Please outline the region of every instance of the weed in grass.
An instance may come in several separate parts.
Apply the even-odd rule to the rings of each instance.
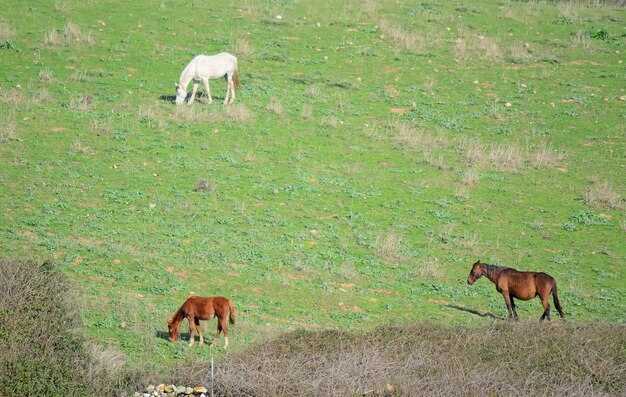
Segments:
[[[609,225],[609,220],[605,217],[599,216],[592,212],[587,210],[581,210],[575,214],[570,217],[571,221],[587,226],[592,225]]]
[[[213,195],[217,188],[217,184],[213,182],[210,182],[206,180],[199,180],[193,190],[197,192],[203,192],[208,195]]]

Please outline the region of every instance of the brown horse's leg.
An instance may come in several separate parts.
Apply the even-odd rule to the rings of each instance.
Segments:
[[[513,314],[513,318],[516,320],[518,320],[518,316],[516,312],[516,305],[515,305],[513,296],[509,295],[510,297],[511,305]]]
[[[540,321],[546,319],[549,321],[551,320],[550,315],[550,308],[549,304],[548,299],[549,294],[543,294],[539,297],[541,297],[541,301],[544,308],[544,312],[540,319]]]
[[[228,333],[227,324],[226,315],[223,316],[225,317],[219,318],[219,328],[223,331],[225,339],[225,343],[224,348],[226,349],[228,346],[229,342],[228,337]]]
[[[214,340],[211,345],[213,347],[217,345],[217,341],[219,338],[222,328],[220,318],[222,318],[218,316],[218,320],[216,336]]]
[[[202,347],[203,344],[203,337],[202,335],[200,322],[199,318],[195,318],[194,320],[196,329],[198,333],[199,337],[199,342]]]
[[[195,337],[194,334],[194,324],[195,320],[194,316],[188,316],[187,318],[189,323],[190,333],[189,347],[193,346]]]
[[[505,300],[507,306],[508,314],[508,318],[511,319],[513,318],[513,312],[511,298],[509,292],[510,291],[502,291],[502,294]]]

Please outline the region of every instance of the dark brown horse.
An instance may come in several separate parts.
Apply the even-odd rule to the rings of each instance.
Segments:
[[[189,346],[191,347],[194,343],[194,324],[199,336],[201,346],[203,343],[203,338],[199,320],[208,320],[217,317],[218,321],[216,338],[211,345],[215,346],[221,332],[223,331],[225,340],[224,348],[228,348],[228,333],[226,316],[228,316],[231,324],[235,324],[235,310],[231,301],[224,297],[209,297],[191,296],[184,302],[174,315],[168,322],[169,338],[171,342],[175,342],[179,336],[179,330],[180,324],[185,317],[188,320],[190,329],[190,337]]]
[[[548,274],[541,272],[521,272],[512,268],[501,267],[487,264],[478,261],[473,264],[470,274],[467,279],[468,284],[472,284],[482,276],[485,276],[495,284],[497,291],[501,293],[505,300],[510,318],[517,319],[518,317],[515,308],[514,298],[525,300],[529,300],[539,295],[544,308],[544,312],[540,320],[546,319],[550,320],[550,306],[548,302],[549,296],[552,292],[555,307],[562,318],[564,315],[558,298],[556,280]]]

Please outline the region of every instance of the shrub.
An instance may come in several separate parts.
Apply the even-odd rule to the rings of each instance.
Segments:
[[[48,263],[40,265],[32,261],[0,258],[0,396],[76,397],[105,395],[111,396],[121,389],[120,385],[129,383],[131,378],[127,376],[118,376],[117,370],[121,367],[125,359],[121,353],[110,350],[103,350],[94,346],[88,351],[85,347],[85,341],[76,331],[81,326],[77,303],[67,280]]]
[[[558,395],[581,396],[595,395],[599,396],[620,394],[626,389],[626,327],[597,324],[578,324],[556,321],[552,323],[495,321],[480,327],[456,327],[424,323],[415,325],[383,326],[365,334],[333,330],[317,331],[294,331],[227,357],[216,367],[215,390],[219,396],[345,396],[358,395],[381,396],[476,396],[495,395],[538,396]],[[211,385],[206,368],[195,372],[199,378],[188,381]]]

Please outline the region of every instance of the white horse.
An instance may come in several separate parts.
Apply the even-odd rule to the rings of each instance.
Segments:
[[[198,55],[188,64],[182,72],[178,83],[176,83],[176,98],[175,102],[178,106],[183,103],[187,95],[187,87],[190,81],[194,79],[193,92],[187,104],[191,104],[195,101],[195,97],[200,81],[203,82],[207,92],[209,103],[213,101],[211,96],[209,84],[209,79],[216,79],[224,76],[227,81],[227,91],[224,104],[233,103],[235,99],[235,91],[239,85],[239,81],[237,67],[237,58],[231,54],[223,52],[212,56]],[[231,98],[229,103],[229,94]]]

